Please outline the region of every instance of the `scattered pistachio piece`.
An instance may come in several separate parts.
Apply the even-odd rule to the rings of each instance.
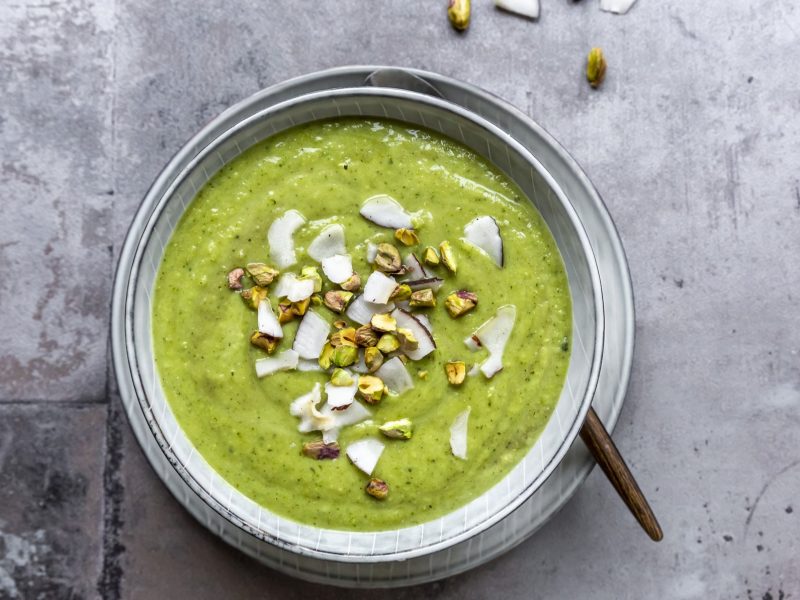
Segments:
[[[319,460],[328,459],[335,459],[339,457],[340,452],[340,448],[337,442],[326,443],[320,439],[316,441],[308,442],[303,445],[302,452],[305,456]]]
[[[444,367],[449,383],[453,385],[461,385],[464,381],[466,374],[466,364],[462,361],[448,361]]]
[[[419,244],[419,237],[413,229],[402,228],[395,230],[395,238],[399,241],[406,246],[410,246]]]
[[[361,281],[360,277],[356,272],[348,279],[339,285],[343,290],[351,292],[355,292],[359,290],[361,285]]]
[[[385,391],[385,385],[381,379],[372,375],[363,375],[359,377],[358,386],[358,392],[367,404],[376,404],[380,401],[384,391]]]
[[[339,387],[344,387],[349,386],[353,384],[354,380],[351,374],[343,369],[339,368],[335,368],[333,372],[330,381],[332,385]]]
[[[334,348],[330,343],[326,343],[324,346],[319,358],[318,362],[321,368],[326,369],[330,368],[332,363],[332,359]]]
[[[436,266],[440,264],[440,258],[438,252],[431,246],[429,246],[424,250],[423,257],[424,262],[432,266]]]
[[[398,285],[395,289],[390,296],[390,299],[396,301],[401,301],[408,300],[412,294],[412,290],[408,284],[403,283]]]
[[[257,285],[264,287],[269,286],[280,273],[279,271],[263,263],[248,263],[246,267],[247,272]]]
[[[347,327],[347,322],[343,320],[337,320],[333,322],[333,326],[337,329],[342,329],[346,327]]]
[[[449,0],[447,13],[449,21],[454,28],[459,31],[467,30],[470,20],[470,0]]]
[[[367,494],[379,500],[383,500],[388,496],[389,490],[388,484],[383,480],[376,478],[371,478],[365,488]]]
[[[409,362],[410,359],[406,355],[402,354],[398,356],[399,360],[405,365]]]
[[[419,378],[423,380],[427,380],[429,374],[427,370],[419,370],[417,374]]]
[[[586,77],[591,87],[596,89],[601,85],[604,79],[607,65],[602,50],[599,48],[592,48],[587,57]]]
[[[378,342],[379,336],[370,325],[363,325],[356,330],[355,337],[355,341],[358,346],[365,347],[370,347],[375,346]]]
[[[269,354],[273,353],[280,341],[279,339],[260,332],[257,330],[251,334],[250,339],[251,344],[264,350]]]
[[[330,339],[330,344],[335,348],[341,346],[347,346],[356,347],[356,329],[351,327],[347,327],[335,332]]]
[[[354,364],[358,358],[358,349],[354,346],[344,345],[335,346],[331,359],[332,364],[339,367],[345,367]]]
[[[311,302],[311,298],[307,298],[297,302],[292,303],[292,309],[296,316],[300,316],[305,315]]]
[[[234,290],[241,290],[243,286],[242,285],[241,280],[245,274],[244,268],[237,267],[230,271],[227,276],[228,285],[229,289]]]
[[[346,308],[355,295],[352,292],[340,290],[330,290],[324,294],[324,303],[327,308],[337,313],[343,313]]]
[[[404,418],[393,421],[388,421],[379,427],[379,431],[388,438],[407,440],[412,437],[412,423],[408,418]]]
[[[315,306],[320,306],[324,303],[323,302],[321,295],[318,293],[314,293],[310,298],[311,303]]]
[[[433,290],[430,288],[423,288],[412,293],[409,300],[409,307],[436,307],[436,301]]]
[[[387,313],[381,313],[373,315],[370,323],[373,329],[379,332],[388,333],[396,331],[396,319]]]
[[[474,308],[477,304],[478,300],[477,295],[466,290],[459,290],[448,295],[445,301],[445,307],[451,317],[456,318],[465,314]]]
[[[397,334],[402,346],[405,351],[412,351],[417,349],[419,345],[418,341],[411,330],[407,328],[397,328]]]
[[[377,269],[382,272],[391,274],[401,272],[403,267],[399,251],[396,247],[388,243],[382,243],[377,246],[377,253],[373,262]]]
[[[280,324],[284,324],[293,320],[296,315],[294,311],[293,305],[289,300],[284,300],[278,303],[278,319]]]
[[[383,355],[379,348],[375,347],[367,347],[364,352],[364,360],[369,373],[377,371],[383,363],[384,359]]]
[[[439,247],[442,262],[451,272],[456,273],[457,271],[457,262],[451,246],[448,241],[442,241]]]
[[[248,289],[242,290],[241,297],[245,304],[254,310],[257,310],[260,302],[268,297],[268,290],[260,286],[254,286]]]
[[[376,347],[384,354],[388,354],[398,349],[400,345],[398,338],[394,335],[389,333],[386,333],[380,337]]]

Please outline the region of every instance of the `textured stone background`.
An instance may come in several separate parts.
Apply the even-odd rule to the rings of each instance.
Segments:
[[[0,4],[0,507],[0,598],[203,598],[236,597],[297,598],[777,598],[800,597],[800,174],[800,96],[796,58],[800,40],[800,7],[795,0],[761,2],[641,0],[626,17],[600,13],[594,0],[543,0],[543,15],[536,24],[496,12],[488,0],[475,0],[473,26],[465,36],[449,30],[442,3],[364,0],[253,2],[132,0],[9,0]],[[108,345],[109,292],[117,253],[138,201],[162,165],[191,134],[230,103],[290,76],[347,63],[387,63],[431,69],[481,85],[531,113],[577,157],[609,204],[630,258],[636,293],[638,343],[630,392],[615,436],[661,519],[667,538],[656,546],[639,531],[600,473],[594,472],[574,499],[536,536],[505,556],[464,576],[402,592],[357,594],[299,583],[261,567],[228,548],[192,521],[151,472],[129,431],[109,374]],[[604,47],[611,67],[602,91],[591,92],[581,77],[583,58],[592,44]]]

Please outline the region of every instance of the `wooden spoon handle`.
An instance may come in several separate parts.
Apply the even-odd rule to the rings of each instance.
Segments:
[[[653,512],[633,476],[594,409],[590,408],[581,430],[581,437],[604,472],[616,490],[642,527],[653,541],[660,541],[663,537],[663,532]]]

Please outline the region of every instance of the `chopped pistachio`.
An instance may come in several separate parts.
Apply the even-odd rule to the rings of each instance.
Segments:
[[[409,300],[409,306],[414,307],[436,307],[436,299],[433,290],[430,288],[422,288],[424,289],[417,290],[412,293]]]
[[[320,292],[322,288],[322,279],[316,267],[314,266],[309,266],[301,268],[301,275],[299,279],[304,280],[310,279],[314,281],[314,292]]]
[[[330,290],[324,294],[324,303],[327,308],[337,313],[342,313],[353,298],[354,294],[352,292],[340,290]]]
[[[391,244],[387,243],[382,243],[377,246],[377,252],[373,262],[376,268],[380,271],[386,273],[399,273],[403,268],[400,254],[397,248]]]
[[[395,335],[387,333],[381,336],[377,344],[377,349],[386,354],[388,354],[398,349],[400,345],[398,338]]]
[[[388,496],[389,490],[388,484],[383,480],[376,478],[371,478],[365,488],[367,494],[379,500],[383,500]]]
[[[355,341],[358,346],[367,347],[375,346],[378,342],[379,336],[370,325],[363,325],[356,330],[355,337]]]
[[[445,301],[445,307],[451,317],[456,318],[461,316],[474,309],[478,301],[477,295],[466,290],[459,290],[448,295]]]
[[[318,360],[319,365],[324,369],[327,369],[331,367],[334,348],[330,343],[326,343],[324,346],[322,351]]]
[[[303,445],[302,452],[305,456],[319,460],[328,459],[335,459],[339,457],[340,452],[340,448],[337,442],[326,443],[320,439],[316,441],[308,442]]]
[[[339,285],[343,290],[351,292],[355,292],[359,290],[361,285],[361,281],[360,277],[356,272],[348,279]]]
[[[449,0],[447,13],[449,21],[454,28],[459,31],[467,30],[470,20],[470,0]]]
[[[292,303],[292,309],[296,316],[300,316],[304,315],[307,311],[311,301],[310,297],[305,299],[297,302]]]
[[[367,347],[364,352],[365,365],[367,366],[368,372],[373,373],[383,364],[384,358],[382,353],[378,347]]]
[[[457,271],[457,262],[451,246],[448,241],[442,241],[439,247],[442,262],[451,272],[456,273]]]
[[[466,364],[462,361],[449,361],[444,367],[449,383],[453,385],[461,385],[464,381],[466,374]]]
[[[410,246],[414,245],[419,244],[419,237],[413,229],[401,228],[395,231],[395,238],[399,241],[406,246]]]
[[[370,324],[374,330],[379,332],[388,333],[396,331],[396,320],[388,313],[373,314]]]
[[[399,360],[405,365],[409,362],[409,360],[408,356],[402,354],[398,356]]]
[[[314,293],[310,298],[311,303],[315,306],[320,306],[324,303],[323,302],[321,295],[318,293]]]
[[[385,389],[385,385],[381,379],[372,375],[363,375],[359,377],[358,386],[358,392],[367,404],[376,404],[380,401]]]
[[[344,345],[340,345],[334,348],[331,358],[331,362],[338,367],[345,367],[354,364],[358,358],[358,349],[354,346]]]
[[[423,257],[424,262],[432,266],[436,266],[440,264],[440,258],[438,253],[436,249],[431,246],[429,246],[424,250]]]
[[[335,368],[333,372],[330,381],[332,385],[340,387],[344,387],[352,385],[354,380],[351,374],[343,369],[339,368]]]
[[[419,370],[417,374],[419,378],[423,380],[427,380],[428,378],[429,372],[426,370]]]
[[[347,327],[347,322],[343,320],[337,320],[333,322],[333,326],[337,329],[342,329],[346,327]]]
[[[265,287],[271,284],[275,277],[279,275],[279,271],[263,263],[249,263],[246,267],[247,272],[257,285]]]
[[[278,319],[280,324],[284,324],[291,321],[295,318],[296,314],[294,310],[293,303],[287,300],[284,300],[278,303]]]
[[[395,289],[390,296],[390,299],[396,301],[403,301],[409,299],[412,293],[410,286],[406,284],[399,284]]]
[[[260,286],[254,286],[248,289],[242,290],[241,297],[245,304],[254,310],[257,310],[260,302],[268,297],[268,290]]]
[[[228,285],[229,289],[234,290],[241,290],[243,286],[242,285],[241,280],[245,274],[244,268],[237,267],[230,271],[227,276]]]
[[[419,345],[418,341],[411,330],[407,328],[397,328],[397,334],[402,346],[405,351],[412,351],[417,349]]]
[[[388,421],[379,427],[379,431],[388,438],[407,440],[412,437],[412,423],[408,418],[404,418],[393,421]]]
[[[280,341],[279,339],[260,332],[256,330],[251,335],[250,340],[251,344],[264,350],[269,354],[273,353]]]
[[[586,76],[587,80],[592,88],[598,88],[604,80],[607,65],[602,50],[599,48],[592,48],[587,57]]]
[[[330,337],[330,344],[335,347],[342,346],[347,346],[356,347],[356,328],[348,327],[337,331]]]

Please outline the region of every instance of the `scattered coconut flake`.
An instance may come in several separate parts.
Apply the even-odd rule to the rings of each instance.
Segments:
[[[362,294],[352,301],[345,312],[346,316],[352,320],[362,325],[370,322],[373,315],[381,313],[389,312],[395,308],[395,304],[391,302],[384,304],[374,303],[366,301]]]
[[[626,14],[637,0],[600,0],[600,8],[601,10],[618,14]]]
[[[322,439],[325,444],[329,444],[338,441],[338,437],[342,429],[338,427],[335,427],[322,432]]]
[[[490,216],[480,216],[471,221],[464,228],[465,241],[481,250],[500,267],[504,267],[504,252],[502,239],[498,225],[494,218]]]
[[[414,291],[425,288],[430,288],[436,293],[444,283],[443,279],[436,277],[427,277],[421,279],[411,280],[403,282],[406,284]]]
[[[418,313],[413,315],[427,330],[430,336],[433,337],[432,325],[430,320],[428,316],[422,313]]]
[[[384,304],[388,303],[391,295],[397,286],[395,279],[379,271],[373,271],[367,280],[364,290],[363,296],[366,301],[379,304]]]
[[[321,262],[325,259],[335,255],[342,255],[347,253],[345,242],[345,233],[342,224],[332,224],[325,227],[315,239],[308,245],[307,254],[314,260]]]
[[[365,362],[365,353],[363,348],[360,347],[357,361],[350,368],[355,372],[360,374],[364,374],[368,373],[368,368]]]
[[[513,328],[516,315],[516,307],[512,305],[505,305],[498,308],[495,316],[480,326],[474,335],[489,352],[489,357],[481,366],[481,370],[486,377],[490,378],[503,368],[502,359],[504,350]]]
[[[349,444],[346,450],[346,454],[354,465],[368,475],[371,475],[384,449],[384,444],[378,440],[373,438],[366,438],[350,444]]]
[[[326,277],[333,283],[338,284],[345,282],[353,275],[353,267],[351,258],[349,254],[338,254],[323,259],[321,262],[322,269]]]
[[[467,373],[467,376],[472,377],[480,373],[480,365],[476,363],[472,367]]]
[[[425,270],[423,266],[414,253],[410,253],[403,259],[403,264],[407,269],[407,280],[411,281],[429,278],[430,276]]]
[[[405,364],[396,356],[386,361],[374,374],[381,379],[389,390],[393,393],[400,394],[414,387],[413,379],[407,370]]]
[[[284,269],[296,263],[297,261],[293,237],[294,232],[307,221],[305,217],[296,210],[290,209],[272,223],[269,228],[267,236],[270,249],[270,254],[271,260],[278,269]]]
[[[356,399],[348,407],[343,410],[334,410],[327,404],[322,407],[321,414],[329,416],[333,419],[333,427],[340,428],[360,423],[368,419],[372,416],[369,410]]]
[[[327,340],[330,330],[330,326],[327,321],[312,310],[308,310],[304,316],[297,330],[293,344],[293,349],[298,353],[299,357],[307,359],[318,359]]]
[[[376,195],[367,199],[363,204],[360,210],[360,214],[368,220],[379,226],[393,229],[406,228],[413,228],[412,218],[399,203],[393,198],[387,195]]]
[[[418,342],[418,347],[414,350],[403,349],[403,353],[412,360],[419,360],[432,352],[436,347],[435,341],[426,327],[420,322],[416,316],[402,309],[396,309],[390,314],[395,318],[398,328],[406,328],[410,330]]]
[[[299,359],[298,361],[297,370],[303,372],[323,372],[324,370],[320,365],[318,359]]]
[[[464,343],[470,351],[477,352],[481,347],[480,339],[479,341],[475,336],[475,334],[473,334],[464,339]]]
[[[334,419],[329,415],[322,414],[317,408],[317,406],[321,400],[321,391],[320,384],[316,383],[311,392],[295,399],[290,405],[289,410],[290,414],[301,419],[298,430],[303,433],[307,433],[313,431],[324,431],[334,427]]]
[[[468,420],[471,410],[471,406],[466,409],[457,415],[450,428],[450,444],[453,455],[461,459],[467,460]]]
[[[311,279],[305,279],[297,277],[295,273],[285,273],[279,277],[272,294],[277,298],[286,298],[292,302],[298,302],[310,297],[314,292],[314,281]]]
[[[297,368],[299,355],[296,351],[291,349],[283,351],[276,355],[255,360],[255,368],[257,377],[261,378],[279,371],[290,370]]]
[[[528,17],[534,19],[538,18],[540,10],[539,0],[494,0],[495,6],[506,11]]]
[[[366,258],[368,263],[372,264],[374,261],[377,255],[378,248],[377,244],[371,243],[373,242],[368,242],[366,248]]]
[[[272,309],[270,301],[267,299],[259,301],[258,310],[258,328],[259,332],[274,338],[283,338],[283,331],[278,319]]]
[[[357,378],[354,378],[354,383],[348,386],[336,386],[329,382],[325,384],[325,388],[327,400],[327,405],[333,410],[341,410],[347,408],[353,403],[357,389]]]

